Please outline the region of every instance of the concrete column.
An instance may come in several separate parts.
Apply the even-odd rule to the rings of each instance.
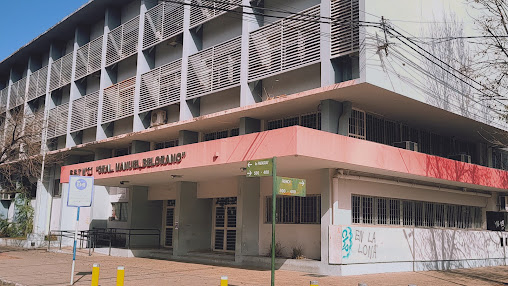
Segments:
[[[244,14],[242,16],[241,57],[240,86],[241,87],[240,94],[240,106],[246,106],[254,104],[261,101],[263,99],[255,93],[253,89],[249,86],[248,79],[248,75],[249,71],[248,67],[249,61],[249,33],[252,31],[257,29],[262,26],[263,20],[263,16],[251,15],[254,11],[249,0],[242,0]]]
[[[89,42],[89,30],[81,26],[75,28],[75,33],[73,49],[73,57],[71,79],[69,105],[67,125],[66,144],[67,148],[75,146],[81,143],[80,137],[72,136],[70,132],[72,117],[72,109],[73,101],[85,95],[86,89],[79,84],[75,82],[75,81],[77,50],[82,46]]]
[[[179,133],[179,146],[181,146],[189,144],[198,143],[199,139],[199,133],[191,131],[185,130],[180,130]]]
[[[146,141],[144,141],[134,140],[133,142],[132,140],[131,153],[133,154],[145,152],[150,151],[150,142]]]
[[[343,107],[342,103],[331,99],[321,101],[321,130],[324,131],[336,134],[339,132],[339,119],[341,116],[343,111]]]
[[[100,148],[102,149],[96,149],[95,152],[95,156],[94,160],[100,160],[110,158],[112,157],[112,150],[110,149]]]
[[[194,37],[190,29],[190,5],[185,5],[184,8],[183,35],[182,67],[181,72],[181,81],[180,104],[180,121],[187,120],[197,116],[199,116],[199,98],[192,100],[189,103],[186,99],[187,91],[188,64],[188,60],[189,56],[199,51],[200,47],[200,41]],[[190,3],[190,0],[185,0],[185,3]]]
[[[238,176],[238,183],[237,212],[237,233],[235,259],[237,262],[241,262],[244,255],[259,255],[259,227],[260,205],[260,178],[247,178],[244,176]]]
[[[99,93],[98,114],[97,112],[98,121],[96,130],[96,140],[100,140],[104,139],[108,137],[106,130],[101,126],[102,119],[103,99],[104,89],[116,83],[116,74],[109,72],[106,68],[106,58],[108,35],[109,32],[120,24],[120,14],[118,10],[114,8],[110,7],[107,8],[105,13],[104,30],[102,49],[101,71],[101,75]]]
[[[242,135],[259,132],[261,131],[261,121],[258,119],[246,117],[244,117],[240,118],[239,134]]]
[[[134,132],[144,130],[148,126],[145,121],[146,114],[139,114],[140,90],[141,79],[141,75],[149,71],[155,67],[155,59],[154,54],[149,54],[148,51],[143,53],[144,24],[145,22],[145,14],[147,10],[153,7],[158,3],[154,0],[141,0],[139,20],[139,33],[138,44],[137,63],[136,78],[134,98],[134,107],[133,130]]]
[[[179,227],[174,229],[173,255],[177,256],[186,254],[190,251],[205,250],[210,250],[211,244],[212,216],[212,199],[197,199],[197,183],[193,182],[180,182],[177,191],[177,196],[175,208],[175,224]]]
[[[332,183],[333,169],[322,169],[320,173],[321,197],[321,263],[327,265],[329,261],[329,227],[332,223],[331,195],[332,187]]]
[[[321,87],[328,86],[335,83],[335,73],[332,65],[331,58],[331,25],[328,20],[324,20],[320,25],[320,49],[321,71]],[[327,19],[331,17],[331,0],[321,0],[320,9],[320,15],[323,19]]]
[[[148,201],[148,187],[140,186],[134,186],[129,189],[128,224],[129,228],[159,229],[160,230],[162,226],[162,201]],[[148,246],[152,247],[160,245],[160,240],[155,236],[131,236],[130,241],[130,247],[139,247]]]
[[[493,168],[493,149],[492,147],[488,147],[487,152],[487,165],[488,167]]]
[[[352,112],[352,103],[348,101],[342,103],[342,113],[339,118],[338,134],[346,136],[348,136],[349,132],[349,120],[351,116]]]

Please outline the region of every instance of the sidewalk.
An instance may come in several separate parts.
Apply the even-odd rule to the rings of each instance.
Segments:
[[[270,285],[270,271],[234,268],[140,258],[124,258],[104,256],[95,254],[90,257],[85,252],[77,254],[76,265],[75,285],[90,285],[92,265],[96,263],[100,263],[100,285],[116,285],[116,266],[125,266],[125,285],[219,285],[221,275],[228,275],[230,286],[247,285]],[[433,285],[508,285],[508,267],[503,266],[449,271],[412,272],[341,277],[317,277],[312,274],[280,270],[276,272],[276,285],[309,285],[310,280],[318,280],[320,285],[352,285],[357,286],[359,282],[369,285]],[[17,285],[69,285],[72,255],[68,254],[47,252],[43,250],[28,250],[0,248],[0,285],[16,285],[14,284],[1,284],[3,282],[20,283]]]

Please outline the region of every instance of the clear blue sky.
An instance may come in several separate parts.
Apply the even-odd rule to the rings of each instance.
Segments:
[[[87,2],[89,0],[21,0],[17,1],[11,0],[1,0],[0,19],[0,62],[22,46],[26,44],[47,30],[68,15]]]

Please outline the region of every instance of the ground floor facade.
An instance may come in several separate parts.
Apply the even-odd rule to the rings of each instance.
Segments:
[[[73,230],[75,225],[76,209],[66,206],[69,175],[93,175],[96,183],[92,208],[81,209],[79,228],[85,230],[94,228],[157,229],[161,235],[131,236],[124,242],[132,248],[161,247],[170,250],[175,257],[198,253],[224,253],[233,256],[236,263],[247,265],[268,255],[271,244],[271,203],[272,177],[246,178],[245,169],[248,160],[277,157],[278,176],[307,179],[307,197],[278,197],[276,215],[276,245],[281,257],[289,261],[296,256],[306,257],[300,262],[310,264],[317,274],[339,275],[447,269],[483,266],[506,265],[508,258],[506,252],[508,237],[504,231],[495,231],[487,224],[502,225],[505,220],[491,221],[500,215],[500,197],[508,186],[508,174],[503,171],[437,157],[362,140],[301,127],[294,126],[275,130],[133,154],[120,157],[64,166],[55,176],[60,178],[61,197],[38,196],[36,222],[40,230]]]

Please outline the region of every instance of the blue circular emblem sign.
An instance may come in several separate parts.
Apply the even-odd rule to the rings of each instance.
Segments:
[[[79,190],[83,190],[87,187],[87,183],[86,181],[82,179],[78,179],[75,184],[76,188]]]

